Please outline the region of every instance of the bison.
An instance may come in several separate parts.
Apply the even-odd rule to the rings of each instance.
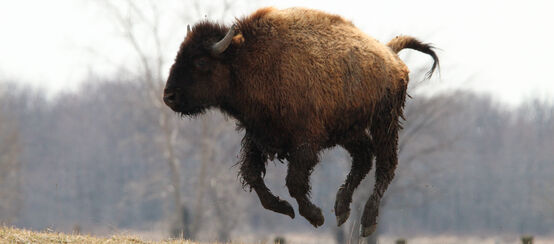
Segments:
[[[365,205],[361,222],[361,236],[369,236],[376,228],[379,202],[392,179],[397,165],[397,139],[407,91],[409,69],[396,55],[401,49],[410,48],[430,55],[434,62],[429,77],[438,65],[438,59],[431,45],[423,43],[410,36],[398,36],[385,45],[368,36],[342,17],[315,10],[300,8],[283,9],[263,8],[250,15],[237,20],[229,27],[204,20],[191,28],[187,26],[187,33],[170,71],[163,97],[164,102],[174,111],[184,116],[201,114],[208,109],[215,108],[236,119],[239,127],[245,131],[242,144],[239,174],[243,184],[256,192],[263,207],[294,218],[295,214],[291,205],[273,194],[264,183],[267,161],[276,158],[289,161],[286,182],[290,195],[297,200],[299,213],[315,227],[322,226],[324,219],[321,210],[310,201],[310,175],[319,160],[318,155],[322,150],[339,145],[347,150],[352,158],[351,170],[336,195],[335,212],[339,227],[349,216],[353,192],[370,170],[374,155],[376,159],[376,180],[373,192]]]

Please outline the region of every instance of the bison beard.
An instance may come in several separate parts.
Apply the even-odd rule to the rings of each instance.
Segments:
[[[239,127],[245,130],[242,147],[239,173],[243,184],[256,192],[263,207],[294,218],[295,214],[291,205],[273,194],[264,183],[267,160],[276,158],[288,160],[286,183],[290,195],[297,200],[299,213],[315,227],[322,226],[324,219],[321,210],[309,200],[310,186],[309,177],[319,160],[318,155],[321,150],[339,145],[346,149],[352,157],[352,167],[344,183],[338,190],[334,209],[339,227],[348,219],[353,192],[371,169],[374,156],[376,160],[376,180],[373,192],[365,205],[361,222],[361,236],[368,236],[375,230],[380,200],[393,178],[397,162],[397,143],[408,80],[408,69],[395,53],[403,49],[410,48],[430,55],[434,61],[429,77],[438,65],[438,58],[430,45],[406,36],[397,37],[385,45],[359,31],[353,24],[339,16],[302,8],[280,10],[265,8],[237,21],[233,26],[227,27],[209,22],[201,22],[190,28],[171,69],[164,93],[164,102],[175,111],[184,115],[200,114],[210,108],[217,108],[238,120]]]

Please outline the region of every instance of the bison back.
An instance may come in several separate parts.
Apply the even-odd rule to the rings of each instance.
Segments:
[[[260,10],[247,18],[239,21],[239,27],[245,39],[243,46],[238,56],[242,65],[239,79],[246,83],[247,93],[256,101],[281,119],[286,119],[290,124],[283,127],[295,127],[299,132],[310,133],[314,136],[327,136],[332,131],[347,130],[355,124],[367,124],[377,103],[386,96],[405,88],[408,81],[408,70],[404,63],[389,48],[363,33],[350,22],[337,15],[333,15],[315,10],[296,8],[281,10],[269,8]]]

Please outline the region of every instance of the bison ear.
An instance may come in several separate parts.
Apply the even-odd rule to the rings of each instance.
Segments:
[[[240,33],[239,33],[233,37],[232,40],[232,45],[235,46],[239,46],[243,44],[245,40],[242,34]]]

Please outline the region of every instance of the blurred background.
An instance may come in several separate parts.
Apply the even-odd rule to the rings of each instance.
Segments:
[[[131,234],[154,240],[176,237],[206,241],[270,241],[281,236],[292,243],[390,243],[399,238],[427,243],[517,243],[522,235],[529,235],[546,242],[554,241],[554,84],[551,73],[554,37],[551,1],[390,1],[291,1],[111,0],[26,0],[16,1],[0,0],[0,223],[23,228],[98,235]],[[377,233],[368,238],[358,239],[360,212],[372,189],[373,176],[368,177],[356,191],[349,220],[340,228],[336,227],[333,209],[336,191],[350,168],[350,156],[342,149],[326,150],[312,177],[312,199],[324,212],[326,223],[316,230],[303,217],[293,219],[263,209],[255,194],[242,189],[237,176],[239,146],[242,133],[235,130],[235,122],[216,111],[193,119],[178,117],[161,102],[161,93],[171,64],[186,33],[186,25],[207,19],[227,24],[264,6],[286,7],[303,6],[342,15],[368,34],[385,43],[397,35],[410,35],[437,46],[442,71],[430,80],[422,80],[432,62],[426,55],[407,50],[399,53],[412,72],[404,129],[400,136],[399,166],[396,177],[383,198]],[[273,192],[293,203],[284,184],[286,165],[269,161],[266,180]]]

